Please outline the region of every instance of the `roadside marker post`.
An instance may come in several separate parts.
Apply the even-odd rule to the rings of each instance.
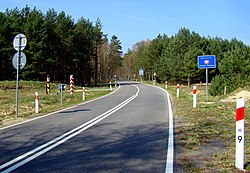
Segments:
[[[35,92],[35,113],[38,113],[38,92]]]
[[[168,87],[167,80],[165,83],[165,87],[167,90]]]
[[[50,77],[51,76],[47,75],[46,86],[46,94],[49,94],[50,92]]]
[[[112,85],[110,81],[110,91],[112,91]]]
[[[86,91],[85,92],[85,87],[83,87],[83,96],[82,94],[83,101],[85,101]]]
[[[178,83],[176,87],[177,91],[177,97],[179,97],[179,91],[180,93],[179,89],[180,87]]]
[[[197,106],[197,86],[193,86],[193,108],[196,108]]]
[[[239,170],[244,170],[244,98],[241,98],[237,100],[236,105],[236,145],[235,162],[236,168],[241,169]]]
[[[73,75],[70,75],[70,94],[72,95],[74,92],[74,80]]]

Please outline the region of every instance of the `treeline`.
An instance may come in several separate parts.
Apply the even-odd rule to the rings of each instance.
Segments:
[[[23,52],[24,52],[27,58],[26,66],[20,71],[20,78],[24,80],[34,80],[45,81],[48,74],[52,81],[65,82],[69,82],[69,75],[74,75],[75,82],[80,85],[89,84],[92,82],[96,83],[100,81],[108,81],[117,73],[117,69],[121,66],[122,56],[122,50],[121,43],[117,36],[113,35],[110,41],[102,31],[102,26],[101,22],[98,18],[94,23],[82,17],[75,22],[74,21],[71,16],[67,15],[63,11],[59,13],[53,9],[49,9],[45,14],[35,8],[31,9],[27,6],[22,9],[8,9],[4,12],[0,12],[0,80],[15,80],[16,71],[12,65],[12,57],[16,52],[12,45],[13,40],[16,34],[23,33],[27,38],[28,43]]]
[[[198,69],[197,60],[197,56],[202,55],[216,55],[217,67],[214,69],[209,69],[209,81],[212,81],[210,89],[210,93],[213,95],[223,94],[224,86],[227,86],[227,91],[231,92],[238,87],[243,87],[250,80],[250,47],[244,44],[243,42],[236,39],[229,40],[216,37],[215,38],[209,37],[203,37],[194,32],[190,32],[189,29],[181,28],[178,33],[171,37],[164,35],[159,35],[152,40],[138,42],[133,46],[132,50],[130,50],[125,54],[123,62],[123,69],[125,72],[125,78],[134,78],[134,75],[138,75],[138,70],[143,67],[145,71],[145,79],[152,79],[155,72],[159,81],[166,81],[174,83],[179,83],[183,84],[205,82],[205,69]]]

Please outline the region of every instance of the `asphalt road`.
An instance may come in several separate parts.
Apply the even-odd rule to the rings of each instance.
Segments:
[[[166,92],[158,88],[151,86],[138,83],[133,84],[126,82],[122,82],[119,88],[111,94],[103,98],[67,109],[39,119],[0,130],[0,172],[61,172],[84,172],[88,173],[93,172],[146,172],[161,173],[166,172],[167,161],[169,153],[168,147],[169,133],[169,107]]]

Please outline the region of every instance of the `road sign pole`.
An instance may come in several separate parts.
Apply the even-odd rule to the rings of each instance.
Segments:
[[[63,103],[63,85],[61,84],[60,88],[61,94],[60,92],[61,96],[61,107]]]
[[[215,55],[204,55],[202,56],[198,56],[198,68],[205,68],[206,70],[206,102],[208,102],[208,68],[216,68],[216,59]]]
[[[17,52],[14,56],[12,60],[12,62],[13,66],[17,69],[16,80],[16,113],[15,118],[19,117],[18,116],[18,91],[19,85],[18,87],[19,77],[19,70],[23,68],[25,66],[26,62],[26,58],[25,54],[21,52],[25,47],[27,43],[27,40],[24,34],[19,34],[17,35],[16,35],[13,41],[13,46],[14,48]],[[22,66],[21,64],[22,62]]]
[[[22,41],[21,43],[22,39],[21,41],[22,37],[20,35],[19,37],[19,43],[18,54],[17,63],[17,67],[16,82],[16,114],[15,118],[19,117],[18,116],[18,95],[19,81],[19,72],[20,64],[21,50],[21,45]]]
[[[206,102],[208,102],[208,68],[206,68]]]

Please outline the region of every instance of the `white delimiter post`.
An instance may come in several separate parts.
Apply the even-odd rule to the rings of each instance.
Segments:
[[[236,107],[236,149],[235,158],[236,158],[235,162],[236,168],[241,169],[239,170],[244,170],[244,98],[241,98],[237,100]]]
[[[110,91],[112,91],[112,85],[110,81]]]
[[[38,113],[38,94],[39,93],[35,92],[35,113]]]
[[[85,88],[84,86],[82,91],[84,92],[82,93],[83,95],[82,94],[83,101],[85,101],[85,97],[86,93]]]
[[[165,83],[165,88],[167,89],[168,88],[167,81]]]
[[[179,89],[180,87],[178,83],[176,87],[177,91],[177,97],[179,97]]]
[[[196,108],[197,106],[197,93],[196,95],[197,91],[197,87],[195,86],[193,86],[193,108]]]

